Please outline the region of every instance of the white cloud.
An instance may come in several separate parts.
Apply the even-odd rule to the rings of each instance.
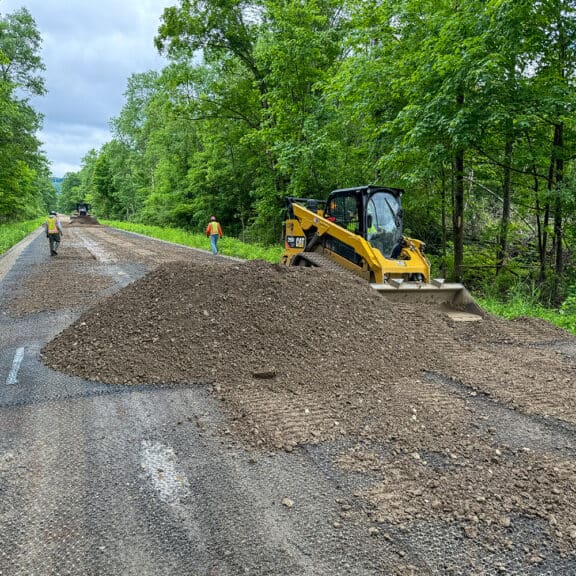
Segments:
[[[153,44],[165,6],[177,5],[177,0],[103,0],[97,2],[72,2],[65,0],[0,0],[0,14],[11,13],[22,7],[26,7],[34,19],[43,39],[42,57],[47,69],[45,75],[48,95],[33,100],[33,104],[44,116],[44,128],[39,136],[50,161],[54,175],[63,176],[66,171],[77,171],[85,154],[92,149],[98,148],[111,137],[108,131],[108,124],[111,118],[120,115],[128,78],[133,74],[161,68],[167,63],[157,53]]]
[[[82,124],[56,124],[51,126],[51,129],[42,131],[39,136],[44,144],[44,148],[51,162],[51,169],[54,176],[62,177],[68,172],[75,172],[79,170],[81,159],[93,149],[97,149],[110,140],[111,136],[108,130]]]

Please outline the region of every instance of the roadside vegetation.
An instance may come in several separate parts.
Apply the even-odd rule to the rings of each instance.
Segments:
[[[540,318],[571,332],[576,335],[576,294],[569,296],[558,309],[554,309],[543,306],[539,300],[537,293],[531,297],[525,293],[520,292],[511,296],[509,300],[504,301],[493,298],[478,298],[478,302],[484,309],[493,314],[500,317],[510,319],[526,317],[531,317]]]
[[[37,219],[14,223],[0,224],[0,254],[4,253],[40,226],[43,222],[45,218],[37,218]]]
[[[138,224],[120,221],[99,220],[103,224],[112,227],[179,244],[210,251],[210,241],[204,234],[191,232],[181,229]],[[251,244],[245,243],[238,239],[224,235],[218,242],[218,250],[220,254],[246,259],[261,259],[273,263],[279,262],[283,251],[283,246],[266,246],[258,244]]]
[[[42,127],[43,116],[30,103],[35,99],[43,96],[46,92],[43,74],[45,66],[41,58],[42,37],[30,12],[25,8],[20,8],[12,13],[4,14],[0,12],[0,224],[32,219],[48,209],[56,209],[56,190],[51,181],[49,165],[42,143],[37,136]]]

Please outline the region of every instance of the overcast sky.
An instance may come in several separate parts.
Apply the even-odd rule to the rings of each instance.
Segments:
[[[31,14],[43,38],[42,57],[46,70],[44,74],[48,95],[31,101],[35,108],[44,115],[44,129],[39,135],[50,162],[53,175],[61,178],[65,173],[79,171],[83,157],[92,149],[97,149],[111,138],[108,126],[110,119],[119,115],[122,108],[128,78],[133,74],[155,69],[159,70],[168,63],[157,54],[153,41],[165,7],[178,4],[177,0],[105,0],[91,1],[57,0],[0,0],[0,13],[4,15],[25,7]]]

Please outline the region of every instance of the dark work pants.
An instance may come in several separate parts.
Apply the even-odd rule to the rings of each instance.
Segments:
[[[49,241],[51,254],[56,254],[60,243],[60,233],[56,233],[54,234],[48,234]]]

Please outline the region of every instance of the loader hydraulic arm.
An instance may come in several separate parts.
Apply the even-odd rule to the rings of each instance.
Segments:
[[[320,237],[327,234],[349,246],[365,261],[368,267],[374,274],[375,282],[382,282],[385,263],[384,257],[363,238],[359,235],[346,229],[316,213],[295,202],[291,205],[295,218],[299,221],[302,228],[305,232],[309,232],[312,228],[316,228],[316,234]]]

